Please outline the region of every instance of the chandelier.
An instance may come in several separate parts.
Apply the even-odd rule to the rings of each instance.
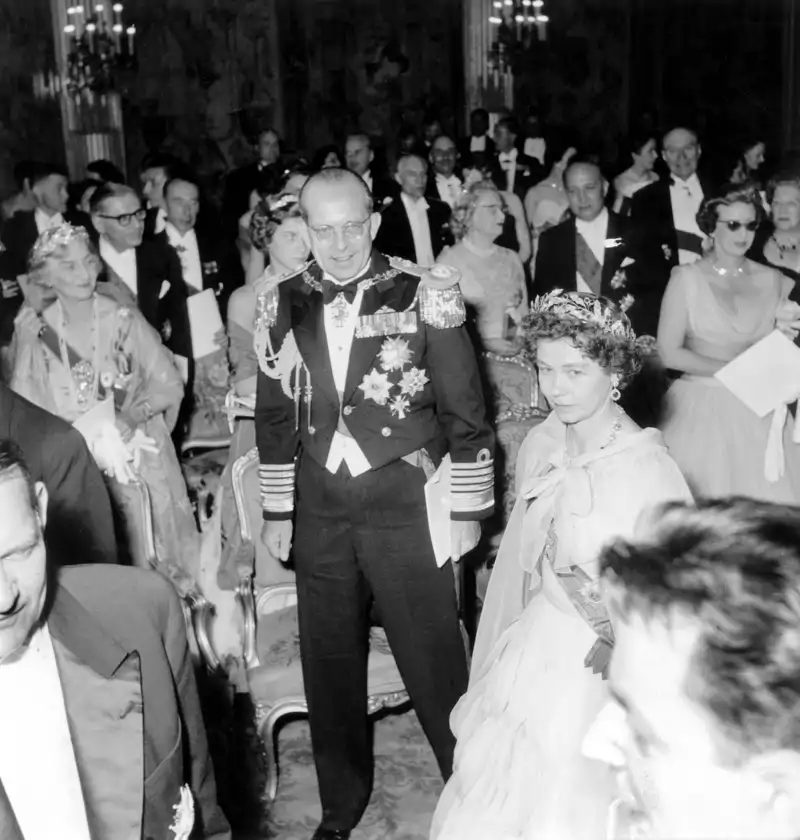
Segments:
[[[537,41],[546,41],[546,28],[549,18],[544,12],[544,0],[492,0],[492,11],[488,21],[492,26],[494,38],[489,54],[489,61],[493,70],[506,74],[513,69],[517,57],[532,46]]]
[[[113,5],[98,2],[87,15],[84,5],[67,6],[67,23],[64,27],[66,84],[68,92],[75,97],[84,96],[104,95],[116,90],[116,72],[134,67],[136,30],[135,25],[123,26],[123,4],[116,1]]]

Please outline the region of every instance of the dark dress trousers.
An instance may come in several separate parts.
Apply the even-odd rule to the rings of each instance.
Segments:
[[[405,204],[398,196],[381,210],[381,224],[375,239],[375,247],[383,253],[416,262],[417,256],[411,226]],[[449,224],[451,212],[449,205],[438,199],[429,197],[425,199],[428,204],[427,215],[434,258],[438,257],[444,247],[453,243],[453,239]]]
[[[437,567],[429,534],[424,493],[427,472],[417,464],[424,450],[435,466],[449,452],[453,465],[453,518],[471,520],[491,515],[494,436],[487,421],[474,351],[464,327],[439,328],[425,323],[417,294],[420,281],[375,252],[363,281],[374,281],[364,293],[359,322],[368,331],[354,336],[343,393],[338,394],[331,370],[319,284],[322,273],[317,265],[280,285],[274,294],[275,314],[271,328],[272,347],[280,348],[291,331],[310,375],[311,404],[303,403],[298,427],[293,400],[285,395],[280,382],[258,371],[256,434],[261,466],[262,502],[265,519],[295,519],[293,557],[297,574],[299,625],[303,672],[325,828],[348,831],[357,824],[369,800],[374,768],[367,710],[368,627],[371,608],[379,616],[407,690],[445,778],[451,774],[454,742],[449,725],[449,713],[467,686],[467,662],[459,628],[452,564]],[[389,339],[403,339],[410,354],[404,370],[418,369],[428,380],[410,398],[407,412],[396,412],[368,397],[360,386],[368,374],[382,371],[381,353]],[[356,440],[371,468],[355,478],[343,463],[334,475],[325,468],[335,431],[342,429]],[[463,303],[457,290],[452,301],[463,316]],[[398,313],[403,313],[405,330],[397,331]]]
[[[52,584],[46,621],[53,643],[69,727],[83,794],[89,830],[93,838],[141,837],[145,840],[168,840],[176,835],[171,828],[184,784],[191,788],[195,813],[193,839],[230,840],[230,828],[217,803],[216,789],[181,606],[172,584],[156,572],[119,566],[74,566],[63,570]],[[24,840],[5,789],[0,780],[0,836],[5,840]]]
[[[58,565],[81,563],[117,563],[117,549],[111,505],[103,478],[80,433],[68,423],[21,397],[0,381],[0,439],[11,439],[20,448],[34,480],[43,482],[49,494],[48,517],[45,534],[50,558]]]

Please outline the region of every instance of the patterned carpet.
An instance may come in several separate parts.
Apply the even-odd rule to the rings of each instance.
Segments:
[[[375,784],[370,804],[359,826],[352,834],[352,840],[427,840],[431,817],[442,788],[442,782],[435,759],[413,710],[400,714],[389,714],[377,720],[375,727]],[[278,796],[268,820],[270,836],[279,840],[309,840],[320,820],[320,808],[307,721],[297,720],[286,724],[279,733],[280,766],[281,772]]]

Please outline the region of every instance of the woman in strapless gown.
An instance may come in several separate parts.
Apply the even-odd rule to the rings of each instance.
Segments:
[[[705,202],[698,216],[698,225],[714,239],[714,249],[704,260],[675,268],[663,300],[658,337],[659,351],[666,367],[683,373],[668,391],[666,416],[663,425],[664,439],[696,496],[722,496],[739,494],[776,502],[800,504],[800,448],[793,441],[789,421],[775,433],[783,436],[784,464],[782,476],[767,468],[766,457],[773,415],[760,418],[713,376],[716,372],[775,329],[777,314],[793,287],[793,282],[776,270],[744,259],[754,237],[753,227],[761,220],[763,211],[756,193],[736,189],[723,197]]]

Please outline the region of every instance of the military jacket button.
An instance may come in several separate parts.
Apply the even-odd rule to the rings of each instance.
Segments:
[[[348,405],[343,408],[343,413],[346,417],[351,415],[353,411],[353,407],[349,405]]]
[[[383,427],[381,431],[382,435],[385,437],[389,437],[391,434],[391,429],[388,427]]]
[[[308,430],[309,434],[313,436],[315,434],[315,430],[316,431],[314,426],[309,425],[308,428]]]

